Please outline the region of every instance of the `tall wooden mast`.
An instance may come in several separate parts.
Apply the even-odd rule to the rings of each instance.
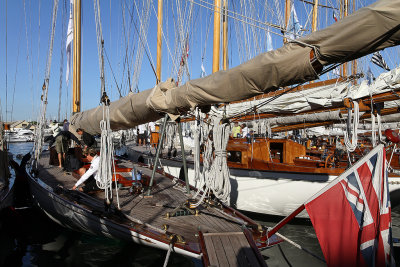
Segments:
[[[73,22],[74,27],[73,34],[73,74],[73,105],[72,109],[73,113],[80,112],[81,108],[81,94],[80,90],[81,84],[81,0],[75,0],[74,5],[73,19],[74,23]]]
[[[357,60],[353,60],[352,63],[352,75],[355,76],[357,72]],[[352,5],[352,11],[354,14],[355,10],[355,2],[357,1],[353,0]],[[354,79],[353,82],[353,84],[356,84],[357,83],[357,79]]]
[[[162,51],[162,35],[163,15],[163,0],[158,0],[158,17],[157,36],[157,64],[156,68],[157,82],[158,84],[161,80],[161,71]]]
[[[213,44],[213,64],[212,71],[213,73],[219,71],[220,57],[220,35],[221,29],[220,25],[221,17],[221,0],[214,0],[214,23]]]
[[[348,0],[343,0],[342,7],[341,11],[343,12],[342,18],[347,17],[348,15]],[[342,76],[345,77],[347,76],[347,63],[345,63],[341,66],[343,66],[342,71]]]
[[[317,30],[318,14],[318,8],[319,0],[314,0],[313,10],[312,25],[312,32],[315,32]]]
[[[223,0],[223,61],[223,70],[227,70],[228,68],[228,29],[227,12],[228,0]]]
[[[285,27],[284,31],[286,34],[286,32],[288,25],[290,16],[291,8],[291,0],[285,0]],[[287,42],[287,38],[284,38],[283,41],[285,43]]]

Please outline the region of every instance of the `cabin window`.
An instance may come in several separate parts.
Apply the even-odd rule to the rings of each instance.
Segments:
[[[283,161],[283,143],[270,143],[270,153],[272,161],[275,162],[282,163]]]
[[[228,151],[227,154],[227,160],[231,162],[240,163],[241,163],[242,153],[241,151]]]

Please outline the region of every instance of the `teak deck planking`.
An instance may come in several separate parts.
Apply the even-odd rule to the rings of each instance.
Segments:
[[[187,243],[197,243],[198,240],[196,236],[199,230],[205,233],[236,232],[241,232],[241,225],[222,213],[216,211],[211,208],[199,206],[200,216],[190,215],[166,218],[166,213],[171,211],[176,207],[186,201],[185,188],[171,179],[156,173],[152,194],[153,198],[144,198],[140,195],[130,195],[127,190],[119,190],[119,199],[122,213],[163,230],[163,225],[168,225],[168,231],[182,236]],[[54,189],[61,186],[65,189],[71,189],[77,180],[69,173],[64,172],[57,166],[52,166],[48,164],[49,160],[49,153],[43,153],[40,162],[41,166],[39,176],[41,180]],[[151,176],[151,170],[128,161],[122,160],[118,165],[122,167],[132,168],[134,165],[137,170],[142,171],[144,175]],[[103,190],[89,195],[98,200],[98,207],[103,207],[104,195]],[[126,177],[131,173],[119,173]],[[114,195],[114,202],[116,198]]]
[[[243,232],[227,232],[223,233],[207,233],[203,234],[204,241],[206,252],[210,266],[217,266],[221,267],[230,266],[250,267],[261,266],[266,266],[264,262],[260,263],[257,259],[256,253],[250,245]]]

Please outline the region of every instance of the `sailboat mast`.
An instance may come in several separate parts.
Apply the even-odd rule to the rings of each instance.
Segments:
[[[219,71],[220,55],[220,35],[221,7],[221,0],[214,0],[214,23],[213,44],[213,64],[212,71],[213,73]]]
[[[73,47],[74,51],[73,52],[73,105],[72,109],[73,113],[80,112],[81,108],[81,94],[80,90],[81,84],[81,0],[75,0],[74,5],[74,10],[73,14],[74,26],[73,35],[74,33],[73,42],[74,40]]]
[[[161,70],[162,50],[162,34],[163,14],[163,0],[158,0],[158,17],[157,36],[157,58],[156,75],[157,82],[158,84],[161,80]]]
[[[343,0],[341,11],[343,12],[343,14],[342,18],[347,17],[348,15],[348,0]],[[347,63],[344,63],[342,67],[342,76],[345,77],[347,76]]]
[[[228,0],[223,0],[223,69],[226,70],[228,69],[228,31],[227,10]]]
[[[289,22],[290,15],[291,9],[291,0],[285,0],[285,29],[284,29],[286,34],[286,32]],[[283,38],[283,42],[285,43],[287,42],[287,38]]]
[[[357,60],[353,60],[352,63],[352,76],[354,77],[356,75],[357,71]],[[353,0],[352,5],[352,11],[354,14],[355,10],[355,0]],[[354,86],[357,82],[357,79],[354,79],[353,82]]]
[[[318,8],[319,0],[314,0],[313,12],[312,23],[312,32],[315,32],[317,29],[318,13]]]

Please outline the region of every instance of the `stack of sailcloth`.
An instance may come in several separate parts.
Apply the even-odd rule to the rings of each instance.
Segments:
[[[177,88],[172,80],[161,83],[152,89],[146,90],[136,94],[131,94],[111,104],[110,109],[110,121],[112,130],[127,129],[146,122],[157,120],[164,112],[173,115],[180,115],[197,106],[203,106],[240,100],[288,86],[316,79],[324,66],[349,61],[400,43],[400,0],[381,0],[367,7],[360,9],[349,16],[322,30],[314,32],[307,36],[288,43],[276,50],[261,54],[249,61],[227,71],[220,71],[203,78],[192,80]],[[94,109],[76,114],[71,119],[71,125],[76,128],[81,127],[92,134],[100,132],[99,123],[102,117],[102,111],[99,107]]]

